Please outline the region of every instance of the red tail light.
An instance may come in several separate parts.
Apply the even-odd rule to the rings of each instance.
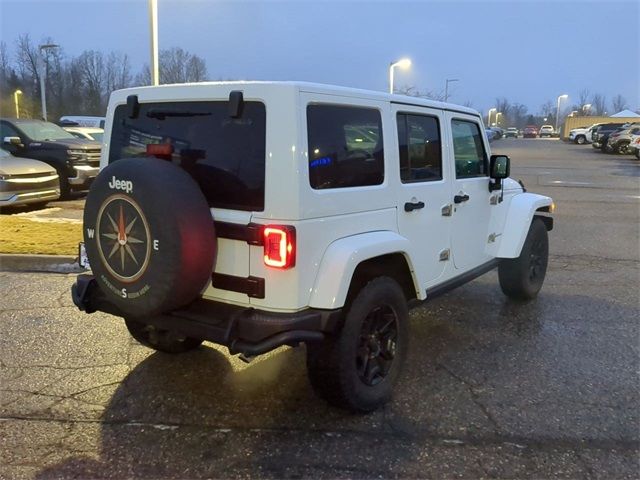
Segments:
[[[265,265],[276,268],[287,269],[295,266],[295,228],[291,226],[275,226],[269,225],[264,227],[263,233],[264,251],[264,261]]]
[[[161,144],[146,144],[146,156],[154,156],[161,159],[168,160],[172,160],[172,155],[174,150],[173,145],[166,143]]]

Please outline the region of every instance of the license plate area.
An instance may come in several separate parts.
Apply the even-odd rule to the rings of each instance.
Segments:
[[[90,265],[85,246],[84,242],[80,242],[78,246],[78,260],[79,266],[86,269],[90,269]]]

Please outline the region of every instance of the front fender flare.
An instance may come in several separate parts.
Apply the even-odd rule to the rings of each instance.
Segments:
[[[537,210],[541,208],[552,204],[552,199],[546,196],[530,193],[521,193],[516,195],[512,198],[507,212],[503,230],[497,252],[497,258],[517,258],[520,254],[534,216]]]
[[[413,273],[413,267],[409,257],[405,254],[410,248],[409,240],[392,231],[377,231],[346,237],[335,241],[329,245],[323,256],[311,294],[310,303],[310,308],[327,309],[334,309],[344,306],[354,271],[361,262],[378,256],[395,253],[401,253],[405,255],[409,268]]]

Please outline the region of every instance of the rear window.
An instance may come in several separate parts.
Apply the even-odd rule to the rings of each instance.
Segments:
[[[384,167],[381,114],[377,109],[344,106],[315,104],[307,106],[307,120],[309,159],[309,175],[311,187],[315,189],[341,188],[382,184],[384,177]]]
[[[266,112],[263,102],[245,101],[241,118],[231,118],[228,113],[228,101],[211,102],[141,103],[138,118],[130,119],[127,114],[126,105],[119,106],[115,109],[109,153],[109,163],[125,158],[146,156],[146,146],[150,144],[170,144],[173,148],[171,161],[186,170],[200,186],[211,207],[225,208],[249,211],[264,211],[265,160],[266,140]]]

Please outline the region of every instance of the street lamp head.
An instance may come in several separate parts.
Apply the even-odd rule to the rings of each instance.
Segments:
[[[24,93],[19,89],[18,89],[13,93],[16,95],[21,95]]]
[[[405,69],[410,67],[412,63],[410,59],[408,58],[404,58],[392,63],[392,66],[397,66],[401,68]]]
[[[38,46],[40,50],[52,48],[57,48],[60,46],[57,44],[43,44]]]
[[[558,97],[559,99],[563,98],[567,98],[568,96],[568,94],[563,94]]]

